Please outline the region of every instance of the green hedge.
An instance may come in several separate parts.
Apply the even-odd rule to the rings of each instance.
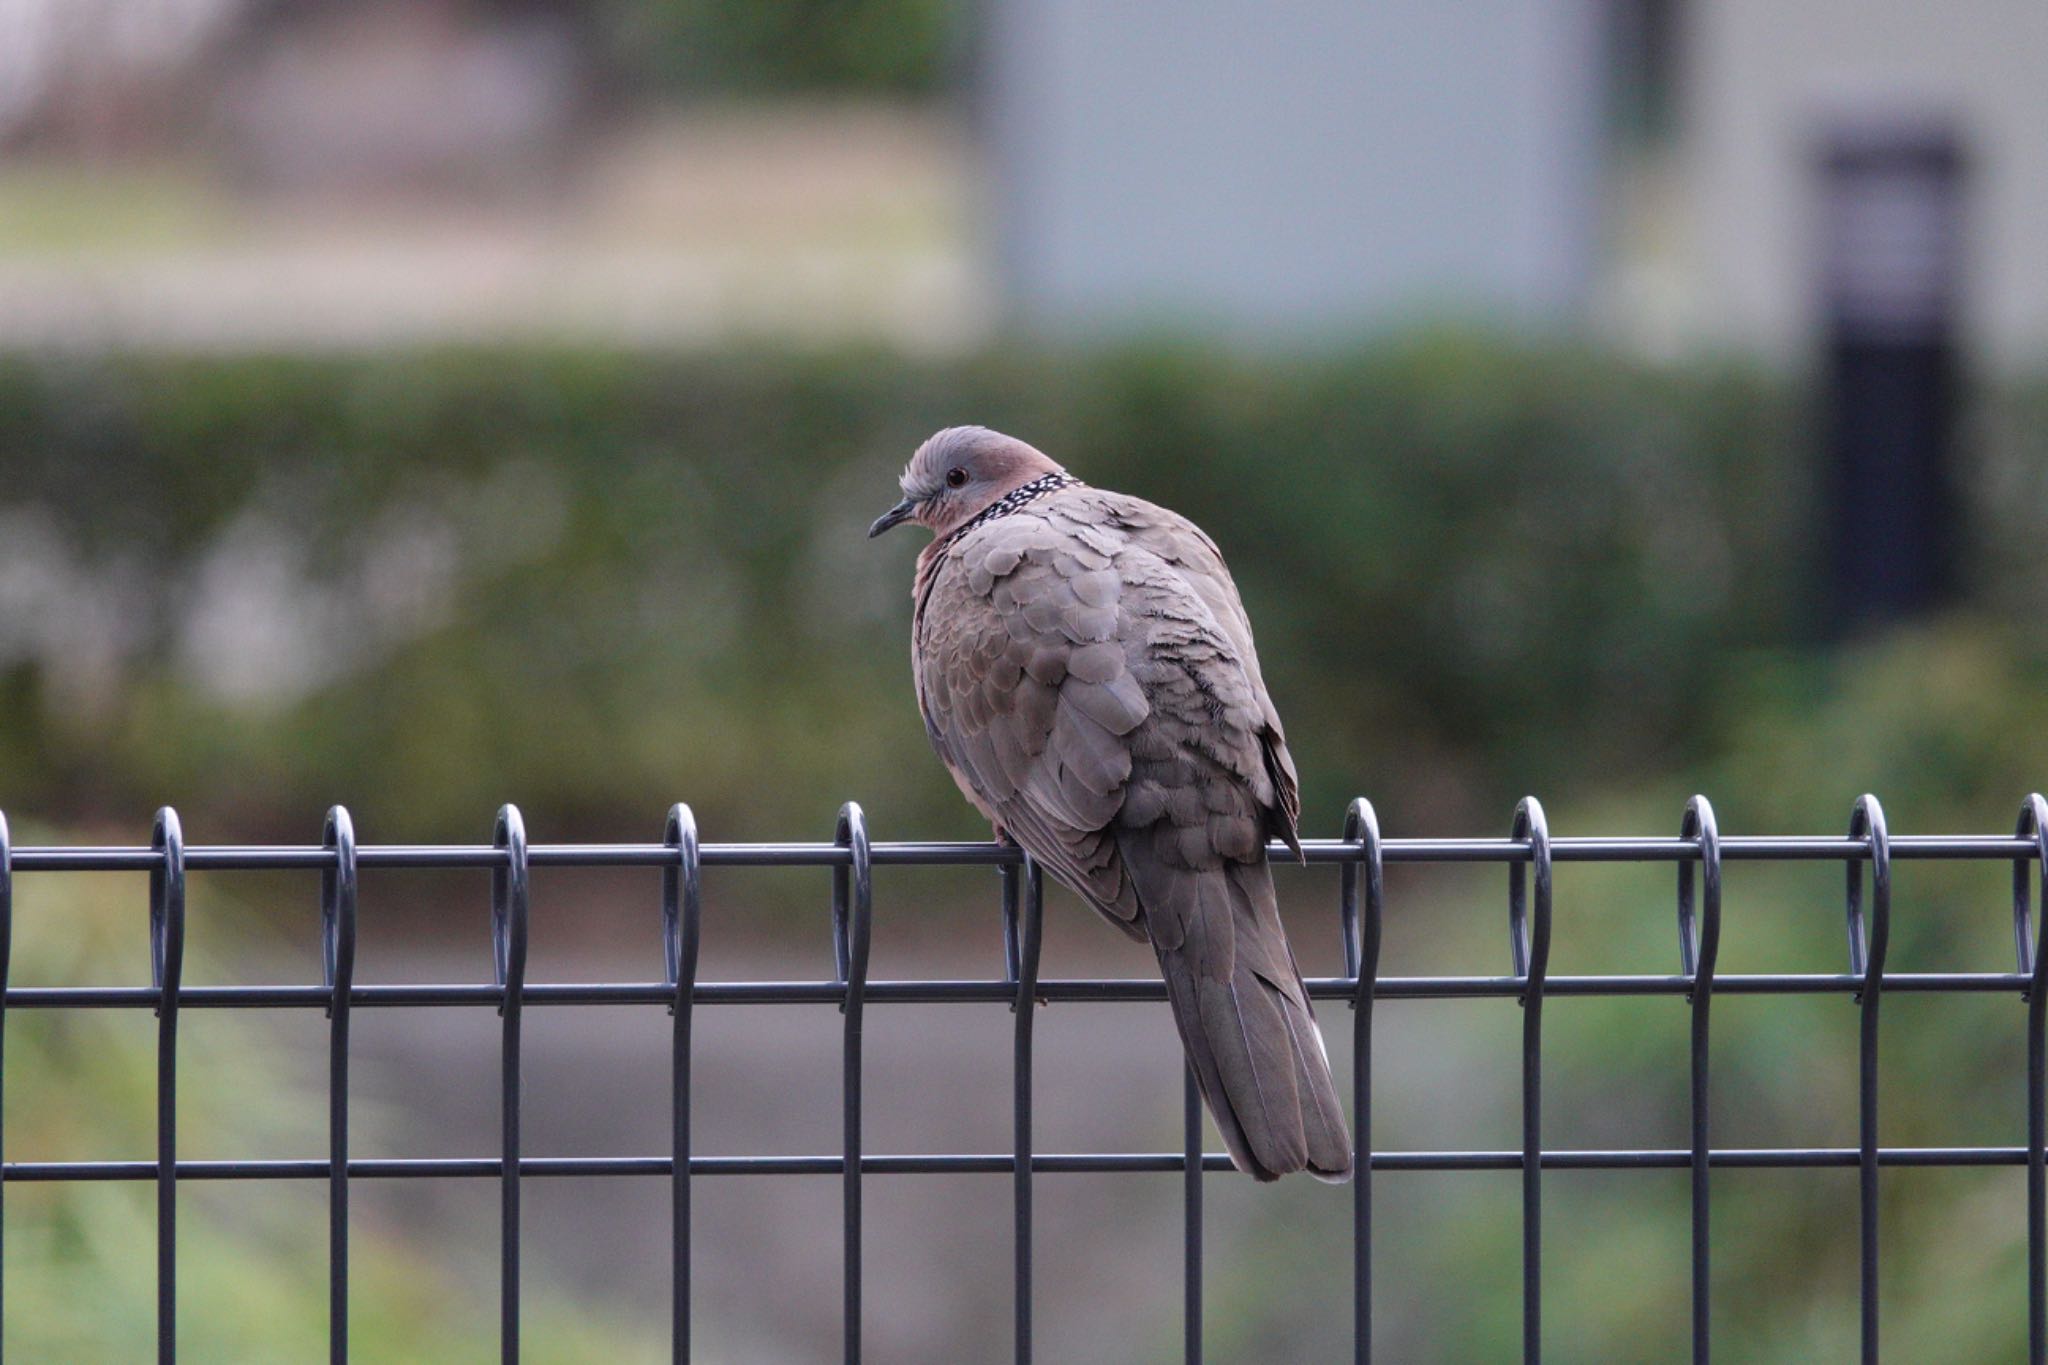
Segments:
[[[595,11],[604,45],[617,66],[649,85],[684,94],[724,93],[851,92],[922,96],[941,90],[957,61],[966,25],[965,7],[947,0],[751,0],[744,4],[716,3],[712,0],[607,0]]]
[[[1329,831],[1352,791],[1401,788],[1412,819],[1486,819],[1522,789],[1594,788],[1625,772],[1680,767],[1704,754],[1707,707],[1745,650],[1795,641],[1803,629],[1813,523],[1796,393],[1748,371],[1659,372],[1588,354],[1436,335],[1345,355],[1256,360],[1160,345],[1070,356],[1006,350],[951,364],[874,354],[651,356],[507,351],[345,358],[140,359],[0,365],[0,535],[43,537],[34,562],[66,564],[69,627],[23,610],[1,640],[0,803],[77,819],[139,812],[171,796],[247,835],[309,828],[327,802],[345,800],[384,838],[475,834],[499,800],[519,798],[542,827],[628,830],[687,798],[721,837],[820,829],[840,799],[858,794],[886,829],[973,830],[925,753],[907,678],[908,585],[914,533],[871,544],[861,534],[917,440],[939,425],[976,419],[1026,435],[1088,479],[1178,507],[1211,530],[1237,570],[1306,779],[1308,825]],[[219,639],[256,640],[243,663]]]

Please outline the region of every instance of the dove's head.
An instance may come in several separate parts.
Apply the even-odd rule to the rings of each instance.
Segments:
[[[901,475],[902,500],[871,524],[870,538],[908,520],[926,527],[942,538],[1009,494],[1040,477],[1064,473],[1059,465],[1030,445],[982,426],[963,426],[944,429],[923,442]]]

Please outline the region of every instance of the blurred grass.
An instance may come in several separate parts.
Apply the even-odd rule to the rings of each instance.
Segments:
[[[198,172],[172,163],[116,168],[27,160],[0,168],[0,255],[72,256],[147,253],[192,245],[219,243],[233,217],[233,205]]]
[[[144,1358],[155,1338],[155,1186],[147,1181],[8,1185],[6,1200],[6,1354],[25,1361],[105,1361]],[[224,1363],[318,1359],[326,1343],[326,1203],[324,1182],[184,1183],[179,1195],[179,1346],[190,1359]],[[155,1027],[152,1014],[130,1010],[19,1010],[9,1017],[5,1050],[7,1159],[146,1159],[154,1153]],[[217,1011],[204,1028],[185,1027],[179,1049],[179,1144],[182,1157],[324,1152],[325,1089],[278,1047],[261,1015]],[[496,1357],[496,1285],[469,1282],[394,1232],[360,1216],[352,1220],[350,1329],[353,1354],[363,1360],[485,1361]],[[17,984],[85,984],[113,980],[108,963],[131,958],[144,935],[132,877],[20,877],[10,978]],[[639,1327],[572,1308],[542,1284],[525,1296],[524,1342],[529,1360],[562,1362],[657,1360],[662,1344]],[[187,945],[187,977],[208,980],[219,968],[202,949]],[[356,1108],[357,1150],[379,1146],[373,1120]],[[22,842],[63,842],[51,832],[21,829]]]

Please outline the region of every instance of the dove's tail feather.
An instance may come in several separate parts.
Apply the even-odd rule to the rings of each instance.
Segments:
[[[1139,886],[1174,1014],[1197,1083],[1236,1166],[1263,1182],[1302,1169],[1323,1180],[1342,1181],[1352,1173],[1351,1142],[1321,1038],[1290,950],[1281,934],[1270,871],[1259,864],[1235,864],[1199,871],[1152,866]]]

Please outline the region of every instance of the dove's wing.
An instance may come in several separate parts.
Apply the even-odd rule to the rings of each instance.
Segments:
[[[1287,747],[1283,727],[1263,680],[1249,620],[1219,548],[1198,526],[1171,510],[1131,497],[1111,495],[1114,502],[1112,514],[1133,543],[1144,548],[1175,569],[1184,585],[1206,605],[1217,630],[1225,637],[1259,707],[1262,723],[1257,735],[1275,787],[1275,807],[1281,817],[1269,831],[1299,851],[1298,830],[1300,807],[1297,770]]]
[[[1038,517],[1015,516],[993,521],[949,548],[919,597],[915,656],[919,698],[929,737],[970,798],[1052,872],[1136,937],[1144,937],[1110,832],[1132,770],[1128,737],[1150,714],[1145,696],[1129,669],[1118,633],[1119,578],[1108,556],[1061,546],[1059,533]]]
[[[1042,499],[1026,513],[993,520],[935,549],[921,579],[914,646],[921,705],[933,743],[967,795],[1054,874],[1123,928],[1155,946],[1196,1075],[1238,1164],[1262,1177],[1305,1167],[1328,1176],[1349,1171],[1349,1145],[1321,1042],[1280,923],[1263,845],[1269,831],[1293,840],[1294,772],[1258,673],[1242,608],[1212,545],[1186,522],[1138,500],[1078,487]]]

